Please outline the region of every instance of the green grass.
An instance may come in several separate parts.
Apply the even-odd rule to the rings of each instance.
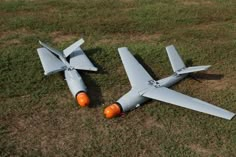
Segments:
[[[62,0],[36,1],[16,0],[5,0],[0,2],[0,68],[0,156],[155,156],[222,156],[231,157],[236,155],[236,120],[229,121],[159,102],[151,101],[122,117],[108,120],[103,117],[103,109],[130,89],[130,85],[117,52],[118,47],[127,46],[136,57],[155,78],[161,78],[173,73],[164,47],[172,43],[176,46],[185,62],[195,65],[211,64],[212,66],[208,73],[222,75],[224,77],[216,81],[217,77],[204,76],[200,83],[191,79],[186,79],[172,88],[178,91],[196,97],[230,110],[236,113],[236,52],[236,2],[232,0],[225,1],[219,0],[200,1],[194,0],[189,1],[185,0],[122,0],[118,1],[110,0],[80,0],[76,1]],[[81,37],[85,39],[84,50],[99,69],[98,73],[81,72],[89,90],[89,94],[92,101],[91,107],[85,108],[78,108],[60,73],[45,78],[36,50],[39,46],[38,40],[46,41],[61,50]],[[199,78],[204,74],[194,74]]]

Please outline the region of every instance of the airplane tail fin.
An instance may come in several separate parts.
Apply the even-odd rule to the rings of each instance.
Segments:
[[[65,49],[64,48],[63,52],[65,56],[66,57],[67,57],[71,54],[78,49],[80,49],[80,47],[84,42],[84,41],[81,37],[81,39],[71,45]]]
[[[172,68],[174,72],[178,72],[177,71],[186,67],[183,61],[179,55],[177,51],[173,45],[169,45],[171,46],[167,46],[166,49],[169,59],[171,63]]]
[[[178,74],[184,74],[196,72],[201,71],[207,70],[211,65],[208,65],[204,66],[197,66],[189,67],[182,69],[181,70],[176,72]]]
[[[65,70],[68,67],[60,60],[47,49],[45,48],[38,48],[37,51],[42,65],[44,70],[44,74],[47,75],[48,75],[58,72]]]
[[[54,54],[59,57],[63,57],[62,53],[57,50],[58,49],[53,48],[39,40],[39,44],[45,48],[50,51]]]
[[[40,48],[38,49],[38,53],[39,55],[45,71],[45,75],[50,75],[48,74],[54,73],[58,71],[61,71],[67,69],[64,67],[67,67],[71,66],[79,70],[96,71],[98,70],[92,63],[80,47],[84,42],[84,41],[85,40],[81,39],[79,40],[68,47],[64,50],[63,49],[63,53],[62,53],[56,49],[55,49],[40,41],[38,42],[45,48]],[[69,57],[69,64],[65,58],[67,57]],[[61,59],[63,59],[64,58],[63,62]],[[50,62],[51,60],[51,64]]]
[[[173,45],[169,45],[171,46],[167,46],[166,49],[169,59],[171,63],[172,68],[174,72],[180,75],[181,74],[185,74],[195,72],[206,70],[210,67],[210,65],[204,66],[200,66],[186,67],[183,61],[177,51]]]
[[[63,52],[66,58],[67,57],[69,56],[69,64],[76,69],[81,70],[93,71],[97,71],[98,70],[92,63],[81,48],[80,46],[84,43],[84,41],[81,37],[81,39],[71,45],[64,50],[63,51]]]

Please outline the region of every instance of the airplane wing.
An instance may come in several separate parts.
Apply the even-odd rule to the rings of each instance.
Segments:
[[[55,56],[49,51],[45,48],[38,48],[37,51],[44,70],[44,74],[46,75],[50,75],[50,74],[58,72],[66,69],[66,65]]]
[[[93,71],[97,71],[97,69],[92,63],[80,47],[77,47],[79,48],[75,48],[77,49],[73,51],[74,52],[70,54],[70,65],[74,67],[79,70],[86,70]]]
[[[155,88],[153,87],[142,95],[145,97],[158,100],[161,101],[172,104],[182,107],[197,111],[205,113],[222,118],[230,120],[234,117],[235,113],[234,113],[208,103],[203,101],[177,92],[172,90],[165,87]]]
[[[126,72],[132,87],[135,86],[141,86],[146,82],[153,80],[153,79],[142,66],[134,57],[129,51],[126,47],[121,47],[123,48],[118,48],[118,51],[125,69]]]

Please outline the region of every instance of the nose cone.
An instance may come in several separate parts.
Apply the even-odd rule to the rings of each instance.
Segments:
[[[77,94],[76,98],[79,105],[82,107],[88,106],[90,102],[90,100],[88,96],[85,92],[80,92],[82,93]]]
[[[116,104],[111,104],[113,105],[109,105],[109,106],[105,108],[104,113],[105,117],[109,119],[115,117],[121,113],[121,111],[120,107]]]

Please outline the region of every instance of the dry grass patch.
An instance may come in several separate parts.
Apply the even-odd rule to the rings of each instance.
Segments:
[[[196,78],[199,78],[201,81],[202,82],[198,85],[209,90],[225,90],[231,88],[231,89],[235,89],[235,86],[231,86],[236,84],[235,78],[228,76],[229,75],[224,76],[218,75],[210,71],[209,71],[205,73],[201,73],[195,74]]]
[[[0,45],[6,47],[11,45],[22,44],[21,38],[33,35],[35,35],[35,33],[30,30],[24,29],[26,28],[20,28],[22,29],[12,30],[7,31],[3,32],[0,32],[0,40],[2,44]]]
[[[126,43],[130,42],[128,43],[143,42],[151,42],[157,40],[161,37],[161,33],[147,34],[135,33],[137,34],[127,34],[117,33],[119,34],[114,34],[102,37],[102,39],[98,40],[96,44],[98,45],[101,44],[115,44]],[[112,35],[112,39],[111,37]]]
[[[204,157],[208,157],[212,155],[212,151],[208,149],[207,149],[195,144],[192,144],[188,146],[191,150],[195,152],[199,155]]]
[[[124,3],[128,3],[135,2],[135,0],[119,0]]]
[[[150,129],[154,127],[158,128],[159,129],[163,129],[166,127],[164,125],[159,122],[158,122],[152,117],[145,117],[144,122],[144,126],[146,129]]]
[[[50,37],[53,38],[53,42],[57,43],[66,42],[70,41],[74,39],[74,40],[79,38],[75,35],[70,34],[66,34],[62,32],[58,31],[56,31],[51,33],[50,32]]]
[[[210,5],[215,5],[215,2],[210,1],[198,0],[178,0],[179,2],[185,5],[207,5],[212,6]]]

